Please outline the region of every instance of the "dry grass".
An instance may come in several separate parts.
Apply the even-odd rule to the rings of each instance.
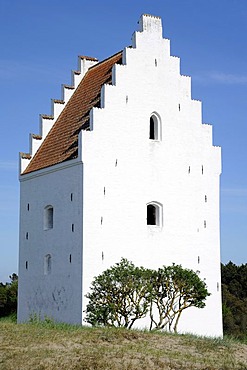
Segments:
[[[68,370],[72,369],[77,370],[148,370],[152,369],[187,370],[213,370],[217,369],[226,370],[247,370],[247,345],[230,340],[208,339],[185,335],[181,336],[177,335],[154,333],[116,329],[79,327],[66,325],[56,325],[52,323],[26,324],[18,325],[12,322],[0,320],[0,370],[57,370]]]

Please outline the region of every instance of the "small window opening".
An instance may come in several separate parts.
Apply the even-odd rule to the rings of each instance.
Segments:
[[[152,140],[161,140],[161,127],[160,120],[156,114],[152,114],[150,118],[149,127],[149,139]]]
[[[207,201],[207,195],[205,195],[205,204]]]
[[[102,250],[102,262],[104,259],[104,252]]]
[[[26,260],[25,265],[26,270],[28,270],[28,260],[27,262]]]
[[[69,257],[69,261],[71,264],[72,260],[72,255],[70,253]]]
[[[200,262],[200,256],[198,256],[198,265]]]
[[[27,231],[25,236],[26,240],[30,239],[29,238],[29,233]]]
[[[206,220],[204,220],[204,228],[206,228],[207,227]]]
[[[147,224],[150,225],[156,225],[156,209],[154,205],[148,205],[147,208]]]
[[[179,103],[178,106],[180,112],[181,107]]]
[[[27,207],[27,211],[31,210],[30,209],[30,206],[28,202]]]
[[[155,67],[157,67],[157,59],[155,59]]]
[[[71,193],[70,196],[70,200],[73,201],[73,193]]]
[[[103,191],[104,195],[105,197],[105,186]]]
[[[101,226],[103,223],[103,217],[101,217]]]
[[[204,169],[202,164],[202,175],[204,173]]]
[[[219,282],[217,282],[217,291],[219,291]]]
[[[51,256],[52,255],[48,254],[44,257],[44,274],[47,275],[51,273]]]
[[[128,102],[128,95],[126,95],[126,105]]]
[[[188,174],[190,174],[191,170],[190,165],[188,168]]]
[[[162,211],[162,207],[160,205],[153,203],[147,205],[147,225],[153,225],[160,226],[161,224]]]
[[[54,212],[53,211],[53,207],[49,205],[50,206],[46,206],[44,210],[44,228],[45,230],[52,229],[53,227],[53,216]]]
[[[154,140],[155,140],[155,125],[153,117],[150,117],[150,128],[149,135],[149,139]]]
[[[115,167],[117,167],[118,162],[117,158],[115,162]]]
[[[71,224],[71,231],[74,232],[74,224]]]

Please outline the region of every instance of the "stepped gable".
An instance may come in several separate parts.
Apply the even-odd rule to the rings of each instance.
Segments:
[[[112,68],[115,63],[122,64],[122,51],[118,53],[90,68],[87,72],[70,99],[42,144],[25,170],[22,174],[32,173],[31,172],[49,167],[77,157],[78,155],[78,135],[80,131],[89,129],[89,118],[90,110],[94,107],[100,107],[101,87],[105,84],[112,84]]]

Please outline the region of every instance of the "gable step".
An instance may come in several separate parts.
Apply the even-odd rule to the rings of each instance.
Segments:
[[[56,121],[58,117],[61,113],[65,105],[65,102],[62,100],[55,99],[51,99],[51,108],[52,116],[54,117],[54,121]]]
[[[75,89],[75,87],[70,85],[63,84],[61,90],[62,102],[63,100],[65,104],[67,103],[73,94],[73,93]]]
[[[20,152],[19,155],[19,165],[20,173],[22,173],[27,167],[30,162],[30,161],[32,157],[30,153],[28,153]]]
[[[52,115],[41,114],[40,117],[40,134],[44,140],[45,138],[49,132],[53,125],[55,121],[54,118],[54,116]]]
[[[30,134],[29,143],[29,148],[31,157],[33,157],[39,148],[43,141],[41,135],[34,134]]]
[[[81,81],[83,77],[83,75],[81,75],[81,72],[77,70],[73,70],[72,69],[71,74],[72,86],[73,84],[74,88],[78,88],[77,87]]]

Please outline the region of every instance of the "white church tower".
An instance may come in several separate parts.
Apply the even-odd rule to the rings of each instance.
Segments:
[[[190,308],[182,314],[178,331],[203,335],[222,336],[219,216],[219,184],[221,169],[221,149],[212,145],[212,126],[202,123],[201,102],[191,99],[191,78],[180,74],[180,59],[170,55],[170,41],[162,37],[162,23],[159,17],[142,15],[139,22],[139,30],[134,33],[131,46],[101,62],[93,58],[79,57],[79,71],[73,72],[72,86],[63,85],[62,100],[53,100],[52,115],[41,115],[40,135],[30,135],[30,153],[20,153],[20,233],[18,322],[27,321],[31,315],[47,316],[59,321],[71,323],[83,323],[86,301],[85,296],[94,277],[117,262],[124,256],[138,266],[156,268],[174,263],[200,272],[200,277],[205,280],[210,293],[204,309]],[[145,327],[145,321],[138,321],[138,327]]]

